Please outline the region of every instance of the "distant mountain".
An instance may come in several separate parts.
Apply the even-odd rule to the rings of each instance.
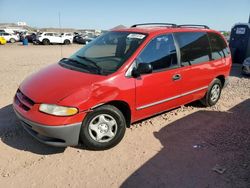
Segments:
[[[0,27],[14,27],[19,26],[17,24],[13,23],[0,23]]]
[[[0,23],[0,28],[16,28],[25,29],[29,31],[34,31],[34,32],[38,31],[45,32],[83,32],[87,31],[98,32],[98,31],[104,33],[102,32],[106,32],[106,30],[92,29],[84,29],[68,28],[61,28],[51,27],[43,28],[33,27],[26,25],[28,26],[19,26],[15,23]],[[127,27],[123,25],[119,25],[115,27],[110,30],[117,29],[123,29]]]
[[[37,29],[29,26],[19,26],[15,23],[0,23],[0,28],[16,28],[25,29],[29,31],[34,31]]]
[[[109,30],[123,29],[127,28],[127,27],[123,25],[119,25],[115,27]]]
[[[68,28],[55,28],[51,27],[49,28],[39,28],[39,31],[46,32],[76,32],[77,30],[78,29]]]

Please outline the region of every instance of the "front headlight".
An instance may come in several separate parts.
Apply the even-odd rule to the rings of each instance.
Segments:
[[[58,116],[70,116],[75,114],[78,113],[78,109],[73,107],[67,107],[61,106],[50,104],[42,104],[39,106],[39,110],[42,112],[53,115]]]

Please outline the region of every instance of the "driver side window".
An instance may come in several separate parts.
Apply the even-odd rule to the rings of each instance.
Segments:
[[[176,50],[172,34],[169,34],[165,35],[161,35],[156,37],[152,40],[150,42],[143,50],[139,56],[138,55],[137,62],[140,63],[149,63],[152,65],[153,71],[159,71],[165,69],[173,68],[178,66],[178,64]]]

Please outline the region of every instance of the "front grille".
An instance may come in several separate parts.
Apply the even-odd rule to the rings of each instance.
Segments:
[[[35,102],[26,96],[18,89],[15,96],[15,103],[20,107],[26,111],[28,111],[34,106]]]

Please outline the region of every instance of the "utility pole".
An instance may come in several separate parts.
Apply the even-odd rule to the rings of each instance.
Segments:
[[[61,15],[59,10],[58,14],[59,24],[60,31],[60,35],[62,32],[61,19]],[[61,53],[61,59],[63,57],[62,48],[62,44],[60,45]]]
[[[248,23],[250,23],[250,13],[249,15],[249,19]]]

